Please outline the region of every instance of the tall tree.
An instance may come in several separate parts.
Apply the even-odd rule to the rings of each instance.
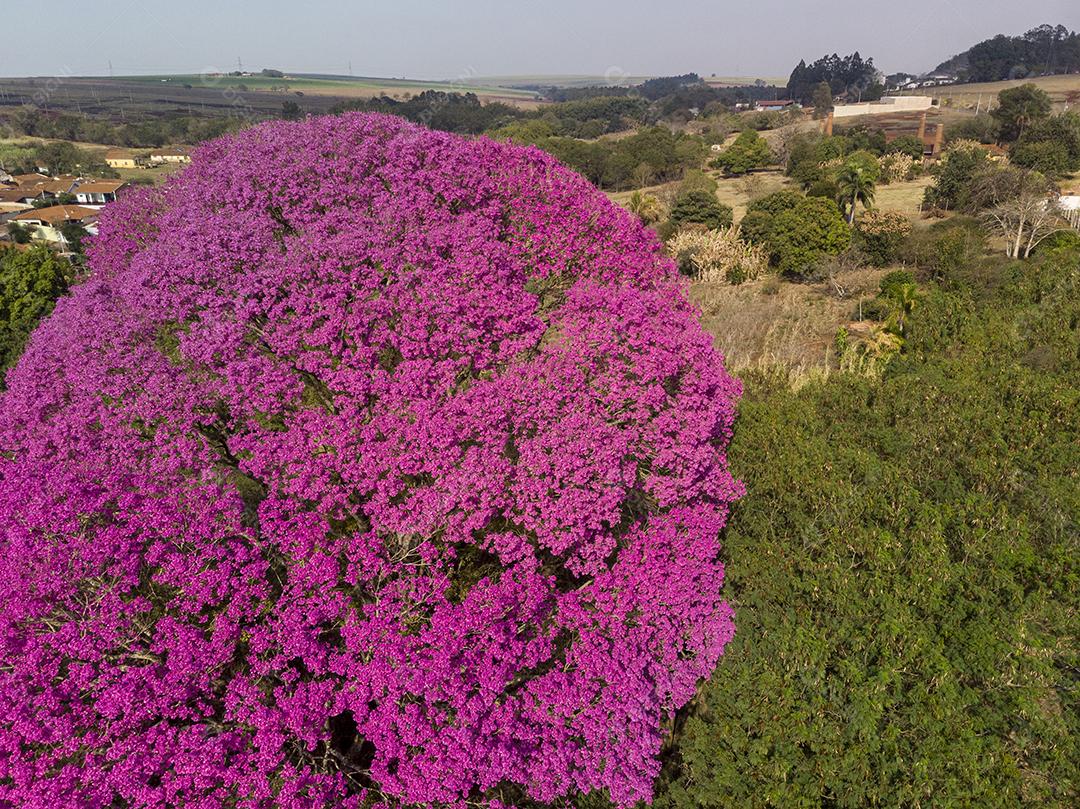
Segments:
[[[1049,116],[1051,109],[1051,100],[1047,93],[1032,82],[1023,85],[1001,91],[998,96],[999,104],[990,114],[1000,123],[1000,140],[1011,143],[1023,136],[1026,127]]]

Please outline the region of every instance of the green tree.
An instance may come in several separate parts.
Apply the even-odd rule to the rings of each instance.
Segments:
[[[677,227],[687,224],[701,224],[710,229],[718,229],[728,227],[733,223],[733,213],[730,207],[719,202],[714,195],[705,191],[697,190],[685,193],[679,196],[672,207],[670,217],[672,224]]]
[[[808,197],[803,199],[793,208],[782,211],[775,216],[769,230],[767,245],[774,262],[781,271],[797,276],[809,276],[824,257],[839,254],[849,246],[851,239],[851,231],[835,202],[829,199]]]
[[[887,144],[886,153],[893,153],[906,154],[912,157],[912,159],[919,160],[923,159],[924,147],[922,142],[918,137],[911,135],[904,135],[894,139],[893,141]]]
[[[663,217],[663,206],[658,198],[650,194],[645,193],[636,189],[631,195],[627,203],[628,210],[637,216],[644,225],[653,225]]]
[[[999,135],[1002,141],[1011,142],[1017,140],[1023,135],[1026,127],[1048,117],[1051,110],[1051,101],[1049,95],[1035,84],[1028,83],[1023,85],[1001,91],[998,96],[999,105],[990,113],[1000,124]]]
[[[833,109],[833,92],[828,82],[822,81],[815,87],[812,98],[812,104],[814,111],[814,118],[821,119],[826,118]]]
[[[976,287],[930,284],[905,320],[905,347],[875,380],[840,371],[796,387],[781,373],[750,373],[728,458],[751,494],[736,506],[723,538],[727,593],[739,619],[736,635],[683,723],[657,790],[655,809],[786,809],[790,807],[978,807],[988,809],[1064,809],[1075,806],[1080,774],[1080,692],[1076,688],[1076,514],[1080,513],[1080,437],[1078,376],[1080,253],[1060,253],[1018,269],[1003,262]]]
[[[754,130],[745,130],[736,139],[731,146],[726,149],[712,161],[711,165],[728,173],[737,175],[744,174],[753,169],[763,167],[772,163],[775,158],[765,139]]]
[[[848,211],[848,223],[853,223],[857,206],[860,202],[866,209],[872,207],[875,196],[875,176],[857,161],[847,161],[837,175],[837,187],[840,198]]]
[[[14,364],[31,332],[40,319],[51,312],[56,300],[67,290],[70,280],[70,264],[45,246],[38,246],[24,252],[10,248],[0,248],[0,369],[5,369]]]

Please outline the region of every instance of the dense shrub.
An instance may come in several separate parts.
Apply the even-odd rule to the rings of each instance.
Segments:
[[[784,272],[799,276],[809,275],[824,257],[837,255],[847,248],[851,240],[851,231],[833,200],[807,197],[801,200],[796,207],[777,213],[770,227],[767,244],[776,265]]]
[[[796,207],[805,196],[795,191],[781,190],[766,195],[750,202],[740,223],[741,238],[755,244],[762,244],[766,243],[773,218],[777,213]]]
[[[59,296],[65,292],[71,280],[70,264],[43,245],[24,252],[0,246],[0,390],[3,386],[3,372],[13,364],[18,357],[29,335],[41,318],[49,314]]]
[[[671,207],[670,218],[674,225],[700,224],[710,229],[718,229],[730,227],[733,220],[733,209],[717,200],[715,194],[704,190],[693,190],[681,194]]]
[[[744,174],[753,169],[766,166],[774,161],[774,156],[766,141],[756,132],[752,130],[745,130],[736,139],[731,146],[726,149],[712,161],[712,166],[734,175]]]
[[[1080,692],[1076,688],[1079,590],[1076,585],[1076,516],[1080,511],[1080,430],[1076,376],[1080,360],[1080,255],[1018,265],[1014,276],[977,309],[963,300],[987,293],[931,290],[915,314],[906,347],[880,381],[838,373],[794,391],[766,376],[751,377],[730,454],[734,469],[745,477],[752,496],[738,506],[724,536],[728,577],[741,627],[687,723],[655,806],[661,809],[750,809],[800,807],[962,807],[1064,809],[1075,806],[1080,784]]]
[[[987,153],[979,144],[969,141],[957,141],[946,148],[941,160],[930,170],[935,178],[934,184],[926,189],[924,196],[924,204],[947,210],[964,210],[969,203],[972,184],[976,176],[989,165]]]
[[[922,160],[924,152],[924,145],[922,141],[919,137],[912,135],[904,135],[896,138],[887,145],[885,152],[887,154],[900,154],[908,156],[913,160]]]
[[[911,222],[900,213],[871,210],[863,212],[856,220],[854,229],[857,244],[873,265],[883,266],[897,259],[902,242],[912,231]]]
[[[540,800],[602,789],[623,807],[650,797],[666,725],[714,666],[733,633],[731,610],[722,599],[717,535],[742,488],[728,473],[724,452],[740,387],[726,373],[656,238],[587,183],[536,150],[430,132],[397,118],[354,114],[261,126],[199,148],[193,165],[161,189],[141,189],[104,210],[90,259],[91,273],[34,333],[0,403],[0,804],[26,806],[352,806],[385,800],[452,805]]]

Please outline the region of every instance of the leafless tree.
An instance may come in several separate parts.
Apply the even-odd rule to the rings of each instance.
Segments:
[[[1011,258],[1029,257],[1032,250],[1046,238],[1054,233],[1067,229],[1068,225],[1057,202],[1038,192],[1026,191],[1019,195],[998,204],[984,213],[984,220],[1006,239],[1006,253]]]

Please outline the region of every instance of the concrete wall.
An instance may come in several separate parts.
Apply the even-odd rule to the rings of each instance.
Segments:
[[[857,116],[928,110],[932,105],[932,98],[928,96],[892,96],[883,98],[879,101],[851,104],[837,105],[833,111],[835,118],[853,117]]]

